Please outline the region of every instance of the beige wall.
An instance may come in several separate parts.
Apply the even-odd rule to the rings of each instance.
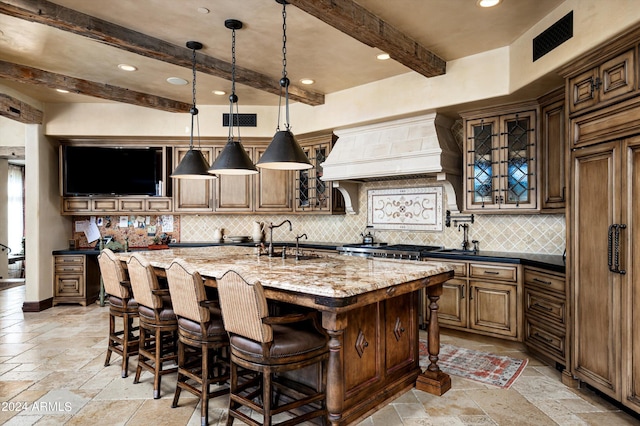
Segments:
[[[53,296],[53,280],[52,251],[63,248],[71,234],[71,219],[60,215],[60,199],[58,189],[58,160],[57,149],[51,141],[45,136],[41,125],[25,125],[26,138],[25,155],[27,163],[25,170],[25,182],[27,189],[25,200],[26,246],[26,293],[25,302],[36,302],[45,300]]]
[[[0,243],[7,245],[8,241],[8,210],[6,207],[8,204],[8,160],[6,159],[0,158],[0,206],[5,206],[5,208],[0,208]],[[0,279],[4,278],[8,278],[8,250],[6,249],[0,251]]]

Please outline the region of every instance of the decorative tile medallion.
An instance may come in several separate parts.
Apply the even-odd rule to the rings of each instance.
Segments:
[[[368,220],[367,224],[375,229],[400,230],[443,231],[443,188],[439,185],[430,187],[414,188],[377,189],[368,189]]]

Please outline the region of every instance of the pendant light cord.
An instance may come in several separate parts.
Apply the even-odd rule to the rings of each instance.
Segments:
[[[194,116],[197,120],[198,136],[198,148],[200,148],[200,143],[199,120],[197,116],[198,114],[198,110],[196,106],[196,51],[195,47],[192,51],[192,107],[190,111],[191,115],[191,122],[190,145],[190,149],[193,149],[194,123]]]
[[[229,135],[228,140],[233,142],[234,136],[234,125],[237,121],[238,128],[237,130],[238,136],[238,141],[241,141],[240,132],[239,115],[238,102],[238,98],[235,93],[235,86],[236,64],[235,46],[236,38],[236,32],[235,28],[232,28],[232,47],[231,51],[232,55],[231,70],[231,94],[229,97],[230,102],[229,127]],[[236,108],[236,113],[234,118],[233,108],[235,102]]]
[[[279,116],[280,114],[282,93],[282,89],[284,88],[285,94],[285,110],[286,114],[285,119],[285,129],[288,131],[290,127],[289,112],[289,93],[288,89],[290,82],[287,75],[286,64],[287,66],[286,53],[286,43],[287,39],[286,32],[286,7],[287,1],[282,2],[283,7],[282,11],[283,23],[282,27],[283,29],[283,39],[282,37],[283,45],[282,50],[283,58],[282,62],[283,66],[282,79],[281,77],[280,83],[281,89],[279,101]],[[278,126],[277,130],[279,130],[280,115],[278,118]]]

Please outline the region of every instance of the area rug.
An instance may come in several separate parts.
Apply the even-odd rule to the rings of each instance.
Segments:
[[[442,343],[440,347],[438,365],[440,369],[446,373],[500,388],[507,389],[512,385],[524,370],[529,359],[518,359],[475,350],[462,348]],[[420,366],[426,368],[430,363],[428,357],[428,345],[426,341],[420,339]]]

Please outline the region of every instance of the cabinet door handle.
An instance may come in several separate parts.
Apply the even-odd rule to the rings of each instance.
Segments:
[[[548,285],[552,285],[552,282],[548,281],[545,281],[538,278],[533,278],[533,280],[532,281],[543,284]]]
[[[460,299],[464,299],[465,297],[465,286],[463,285],[460,286],[461,290],[461,294]]]
[[[626,270],[620,268],[620,229],[626,229],[626,224],[611,224],[608,229],[608,266],[610,271],[616,273],[623,275],[626,274]]]
[[[495,271],[486,271],[485,269],[484,274],[497,275],[499,275],[499,272]]]

